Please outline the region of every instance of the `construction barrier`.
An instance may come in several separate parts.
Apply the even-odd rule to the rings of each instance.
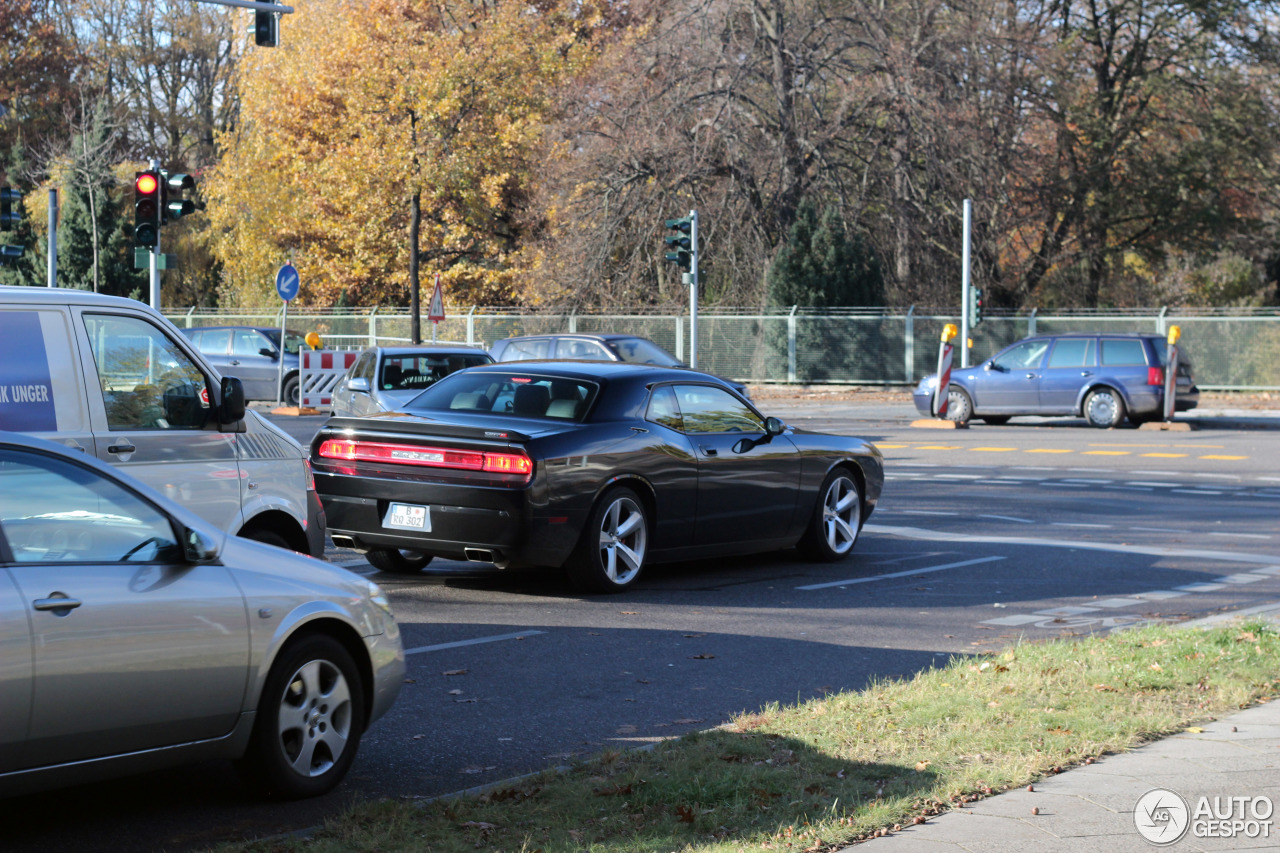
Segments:
[[[299,403],[300,407],[327,408],[332,404],[331,393],[342,377],[362,353],[358,351],[304,350],[300,350],[300,398]]]
[[[938,379],[934,392],[932,403],[932,411],[935,418],[946,418],[949,400],[948,396],[954,348],[950,342],[958,333],[955,324],[946,324],[942,330],[937,371],[936,375]]]

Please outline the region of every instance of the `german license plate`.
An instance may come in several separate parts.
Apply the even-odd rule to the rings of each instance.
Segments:
[[[387,528],[431,532],[430,514],[429,507],[425,506],[400,503],[391,503],[383,520],[383,526]]]

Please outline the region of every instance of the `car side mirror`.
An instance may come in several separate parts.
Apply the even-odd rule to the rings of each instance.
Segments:
[[[765,423],[765,431],[768,436],[777,436],[782,434],[786,430],[786,425],[783,421],[776,417],[767,417]]]
[[[266,357],[272,358],[273,360],[278,358],[278,353],[275,349],[268,347],[259,348],[259,354]]]
[[[214,560],[217,556],[217,542],[201,531],[191,528],[185,528],[183,532],[183,545],[185,559],[191,563],[204,563]]]
[[[364,377],[358,377],[347,380],[347,386],[348,390],[355,392],[369,393],[370,389],[370,384],[368,379]]]
[[[988,371],[1005,372],[1005,368],[998,364],[993,361],[988,361],[984,366],[984,370]]]
[[[243,420],[246,410],[245,394],[242,382],[237,377],[223,377],[221,381],[221,396],[218,414],[220,424],[233,424]]]

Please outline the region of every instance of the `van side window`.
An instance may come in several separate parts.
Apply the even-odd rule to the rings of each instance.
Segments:
[[[167,335],[146,321],[128,316],[85,313],[84,318],[107,416],[108,427],[112,430],[159,429],[202,429],[209,417],[208,393],[204,374]]]

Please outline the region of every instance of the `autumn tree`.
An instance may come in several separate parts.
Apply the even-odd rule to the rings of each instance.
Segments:
[[[590,6],[574,3],[461,2],[434,4],[414,0],[323,0],[298,11],[283,47],[253,54],[238,80],[242,123],[223,139],[226,154],[209,184],[210,217],[220,232],[218,250],[228,270],[227,296],[248,303],[264,298],[274,266],[291,254],[304,282],[303,299],[320,304],[405,304],[418,262],[444,273],[453,298],[493,304],[517,299],[516,251],[538,222],[527,210],[529,189],[541,164],[540,138],[555,86],[589,59]]]

